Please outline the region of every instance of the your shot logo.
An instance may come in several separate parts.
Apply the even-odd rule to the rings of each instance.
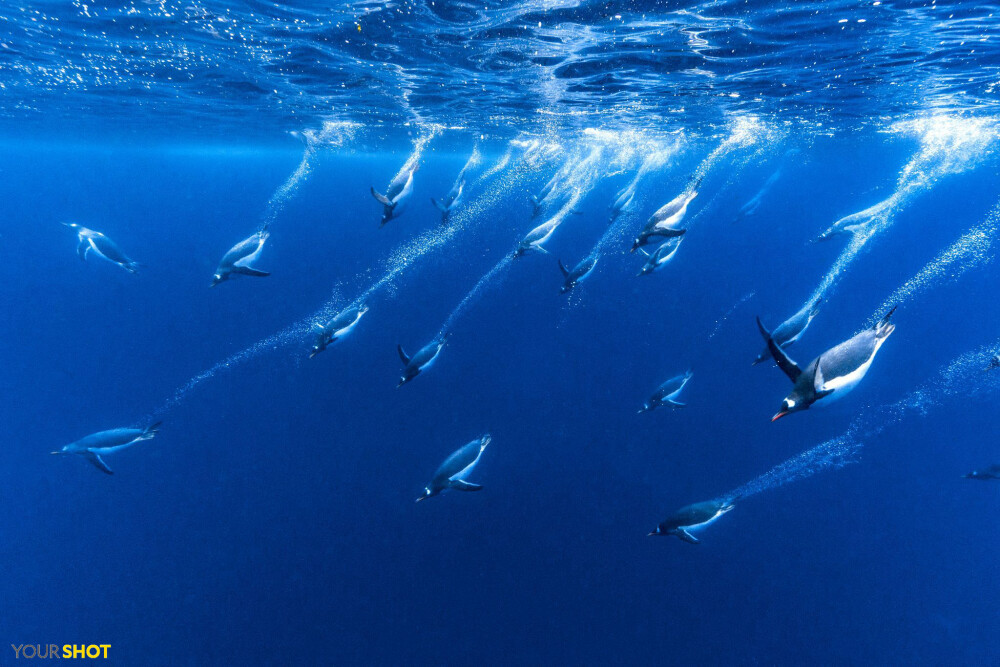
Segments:
[[[65,645],[45,644],[26,644],[18,645],[10,644],[16,659],[107,659],[111,645],[81,645],[69,644]]]

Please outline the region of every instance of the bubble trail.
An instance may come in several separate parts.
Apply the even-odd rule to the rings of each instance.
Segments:
[[[273,194],[266,205],[258,231],[264,231],[274,220],[311,172],[313,167],[312,160],[320,147],[339,147],[352,138],[360,125],[350,122],[342,122],[326,121],[318,132],[310,129],[298,134],[305,144],[303,154],[298,166],[288,178]]]
[[[742,171],[751,161],[761,156],[780,140],[780,134],[754,116],[741,116],[732,120],[729,125],[729,133],[725,139],[702,160],[692,173],[689,188],[693,188],[711,173],[722,159],[741,149],[754,149],[746,152],[738,159],[734,160],[723,183],[714,189],[712,196],[704,203],[696,213],[688,218],[685,227],[689,228],[711,210],[716,201],[726,192]]]
[[[509,171],[494,170],[494,176],[503,173],[504,178],[496,180],[492,187],[470,201],[452,220],[448,227],[430,230],[392,254],[387,262],[389,267],[385,274],[362,292],[351,304],[356,306],[362,304],[389,284],[420,258],[444,245],[461,231],[475,227],[488,209],[496,205],[514,189],[522,185],[530,173],[516,163]],[[312,314],[228,357],[195,376],[175,391],[165,402],[150,413],[141,423],[160,416],[180,405],[190,393],[220,373],[231,370],[263,355],[295,345],[300,345],[311,332],[313,323],[328,320],[344,306],[344,299],[335,296],[323,304]],[[500,159],[503,165],[511,164],[513,151],[509,149]],[[476,184],[481,184],[488,179],[480,177]]]
[[[755,291],[751,291],[745,294],[717,321],[713,330],[706,340],[712,340],[719,331],[723,325],[728,319],[741,305],[745,303],[755,295]]]
[[[582,159],[570,158],[557,173],[561,174],[559,193],[551,195],[566,198],[560,210],[544,223],[552,227],[553,231],[558,228],[575,209],[598,180],[600,169],[600,161],[608,145],[618,145],[610,142],[608,136],[603,135],[590,135],[600,142],[590,146],[586,156]],[[439,331],[439,337],[450,331],[462,313],[484,293],[487,287],[494,283],[497,277],[503,275],[514,259],[514,252],[510,252],[480,278],[449,315]],[[630,146],[613,155],[610,164],[614,164],[631,150]]]
[[[840,278],[870,240],[892,226],[898,213],[919,193],[930,189],[944,176],[956,174],[975,168],[992,147],[997,137],[997,123],[988,119],[962,119],[944,116],[936,116],[894,125],[895,133],[916,134],[921,147],[900,172],[895,192],[885,200],[855,215],[863,217],[872,212],[873,218],[853,234],[850,241],[814,292],[810,300],[823,298],[834,289]]]
[[[633,178],[623,190],[636,191],[640,182],[649,173],[664,168],[680,150],[680,140],[669,144],[657,147],[644,158]],[[614,222],[609,226],[586,256],[584,260],[596,259],[603,253],[604,249],[611,240],[623,241],[626,228],[634,217],[628,213],[623,211]],[[635,205],[629,207],[634,209]]]
[[[1000,391],[1000,373],[983,373],[989,362],[1000,349],[1000,340],[992,344],[961,355],[940,370],[936,376],[894,403],[864,410],[853,419],[845,433],[838,437],[824,442],[776,466],[762,475],[720,497],[730,502],[746,498],[791,482],[803,479],[825,470],[837,469],[856,460],[856,454],[861,451],[865,443],[912,415],[926,416],[934,409],[944,406],[951,397],[991,396]]]
[[[866,328],[871,327],[891,308],[904,303],[945,279],[955,281],[968,271],[993,259],[990,252],[996,239],[1000,217],[1000,206],[993,210],[987,220],[971,229],[929,263],[919,272],[891,294],[867,320]]]

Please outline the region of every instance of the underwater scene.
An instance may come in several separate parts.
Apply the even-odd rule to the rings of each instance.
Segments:
[[[996,424],[1000,380],[1000,6],[965,2],[871,0],[819,2],[512,0],[461,1],[11,0],[0,6],[0,265],[3,464],[0,468],[0,665],[71,659],[125,665],[887,665],[1000,664],[1000,453]]]

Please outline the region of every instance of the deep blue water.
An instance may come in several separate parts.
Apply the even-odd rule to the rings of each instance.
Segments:
[[[116,475],[105,476],[80,458],[47,453],[94,430],[141,423],[193,376],[307,316],[335,292],[345,305],[384,274],[392,250],[438,228],[440,216],[426,199],[444,194],[468,155],[426,150],[408,211],[382,229],[368,186],[385,184],[409,153],[405,143],[377,155],[319,150],[310,173],[275,215],[260,266],[273,274],[207,287],[218,256],[255,227],[273,191],[299,163],[301,150],[172,150],[159,146],[96,148],[6,143],[3,154],[3,367],[5,371],[2,560],[0,635],[14,643],[109,643],[120,664],[313,663],[452,664],[478,660],[508,663],[970,663],[996,659],[996,486],[960,477],[998,459],[993,424],[996,380],[975,367],[958,377],[967,387],[946,398],[928,390],[925,411],[912,410],[864,442],[851,463],[742,500],[694,545],[645,535],[674,508],[725,494],[791,456],[845,431],[859,413],[900,400],[964,352],[996,345],[995,268],[988,251],[901,301],[893,334],[858,389],[835,405],[768,422],[790,385],[775,367],[749,365],[761,346],[753,315],[775,323],[801,306],[849,239],[807,243],[835,219],[892,193],[897,173],[919,148],[912,137],[858,135],[813,140],[797,154],[791,137],[737,171],[737,149],[706,174],[680,253],[663,271],[640,279],[627,243],[650,211],[684,187],[689,174],[717,142],[691,141],[640,187],[641,200],[589,279],[565,297],[555,258],[576,262],[607,228],[607,203],[632,172],[597,179],[542,254],[521,257],[456,318],[452,337],[435,366],[398,391],[397,342],[412,350],[432,338],[466,292],[534,226],[526,193],[540,188],[566,155],[559,155],[470,220],[456,214],[456,235],[410,264],[389,288],[367,298],[371,310],[351,335],[309,361],[310,334],[288,335],[203,381],[162,412],[162,435],[106,458]],[[996,161],[988,152],[973,168],[918,191],[850,266],[791,355],[803,362],[857,331],[891,293],[994,209]],[[473,477],[485,490],[413,503],[441,459],[487,430],[494,437]],[[106,262],[77,260],[69,218],[98,226],[146,266],[133,276]],[[691,367],[684,410],[634,413],[660,381]],[[733,218],[782,162],[791,162],[749,218]],[[501,147],[484,148],[482,172],[497,160]]]
[[[999,662],[998,482],[962,477],[1000,462],[995,426],[1000,370],[985,370],[1000,351],[998,287],[1000,128],[996,7],[962,2],[678,2],[547,0],[466,2],[350,2],[327,8],[310,1],[148,0],[85,3],[23,0],[0,7],[0,422],[6,435],[0,478],[0,664],[24,664],[10,645],[109,644],[109,662],[125,665],[800,664],[993,664]],[[792,384],[774,364],[750,365],[763,346],[754,316],[773,329],[813,299],[820,312],[788,353],[800,366],[877,322],[893,306],[895,328],[853,394],[771,422]],[[647,219],[665,203],[694,190],[677,254],[659,272],[637,277],[646,258],[628,250]],[[468,480],[484,488],[415,502],[449,453],[488,432],[493,438]],[[111,476],[74,454],[49,454],[94,432],[160,423],[157,437],[103,456]],[[690,543],[646,534],[682,506],[712,500],[735,505]],[[265,227],[270,234],[254,267],[271,274],[210,284],[225,251]],[[79,261],[76,233],[61,222],[102,231],[139,264],[135,276],[95,255]],[[315,324],[361,304],[370,308],[351,334],[310,359]],[[406,165],[418,165],[406,211],[379,228],[382,206],[374,199]],[[400,388],[399,344],[411,354],[443,333],[451,334],[433,366]],[[636,412],[663,381],[691,370],[680,408]],[[466,188],[445,226],[430,198],[442,199],[465,168]],[[595,271],[566,295],[558,261],[572,267],[596,257]],[[526,235],[544,222],[555,229],[540,251],[512,257]],[[817,242],[838,220],[866,211],[859,225]],[[609,205],[630,186],[632,202],[610,226]],[[535,218],[530,197],[553,185]]]

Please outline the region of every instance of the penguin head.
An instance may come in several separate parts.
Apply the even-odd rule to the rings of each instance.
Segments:
[[[775,421],[789,414],[809,408],[809,403],[795,394],[796,393],[791,394],[783,400],[781,410],[772,417],[771,422]]]
[[[210,287],[214,287],[228,278],[228,274],[218,273],[214,273],[212,281]]]
[[[425,487],[423,494],[417,498],[416,498],[415,502],[420,502],[437,494],[433,492],[429,487]]]
[[[662,531],[660,526],[658,525],[654,530],[647,534],[647,536],[659,536],[664,535],[663,531]]]

